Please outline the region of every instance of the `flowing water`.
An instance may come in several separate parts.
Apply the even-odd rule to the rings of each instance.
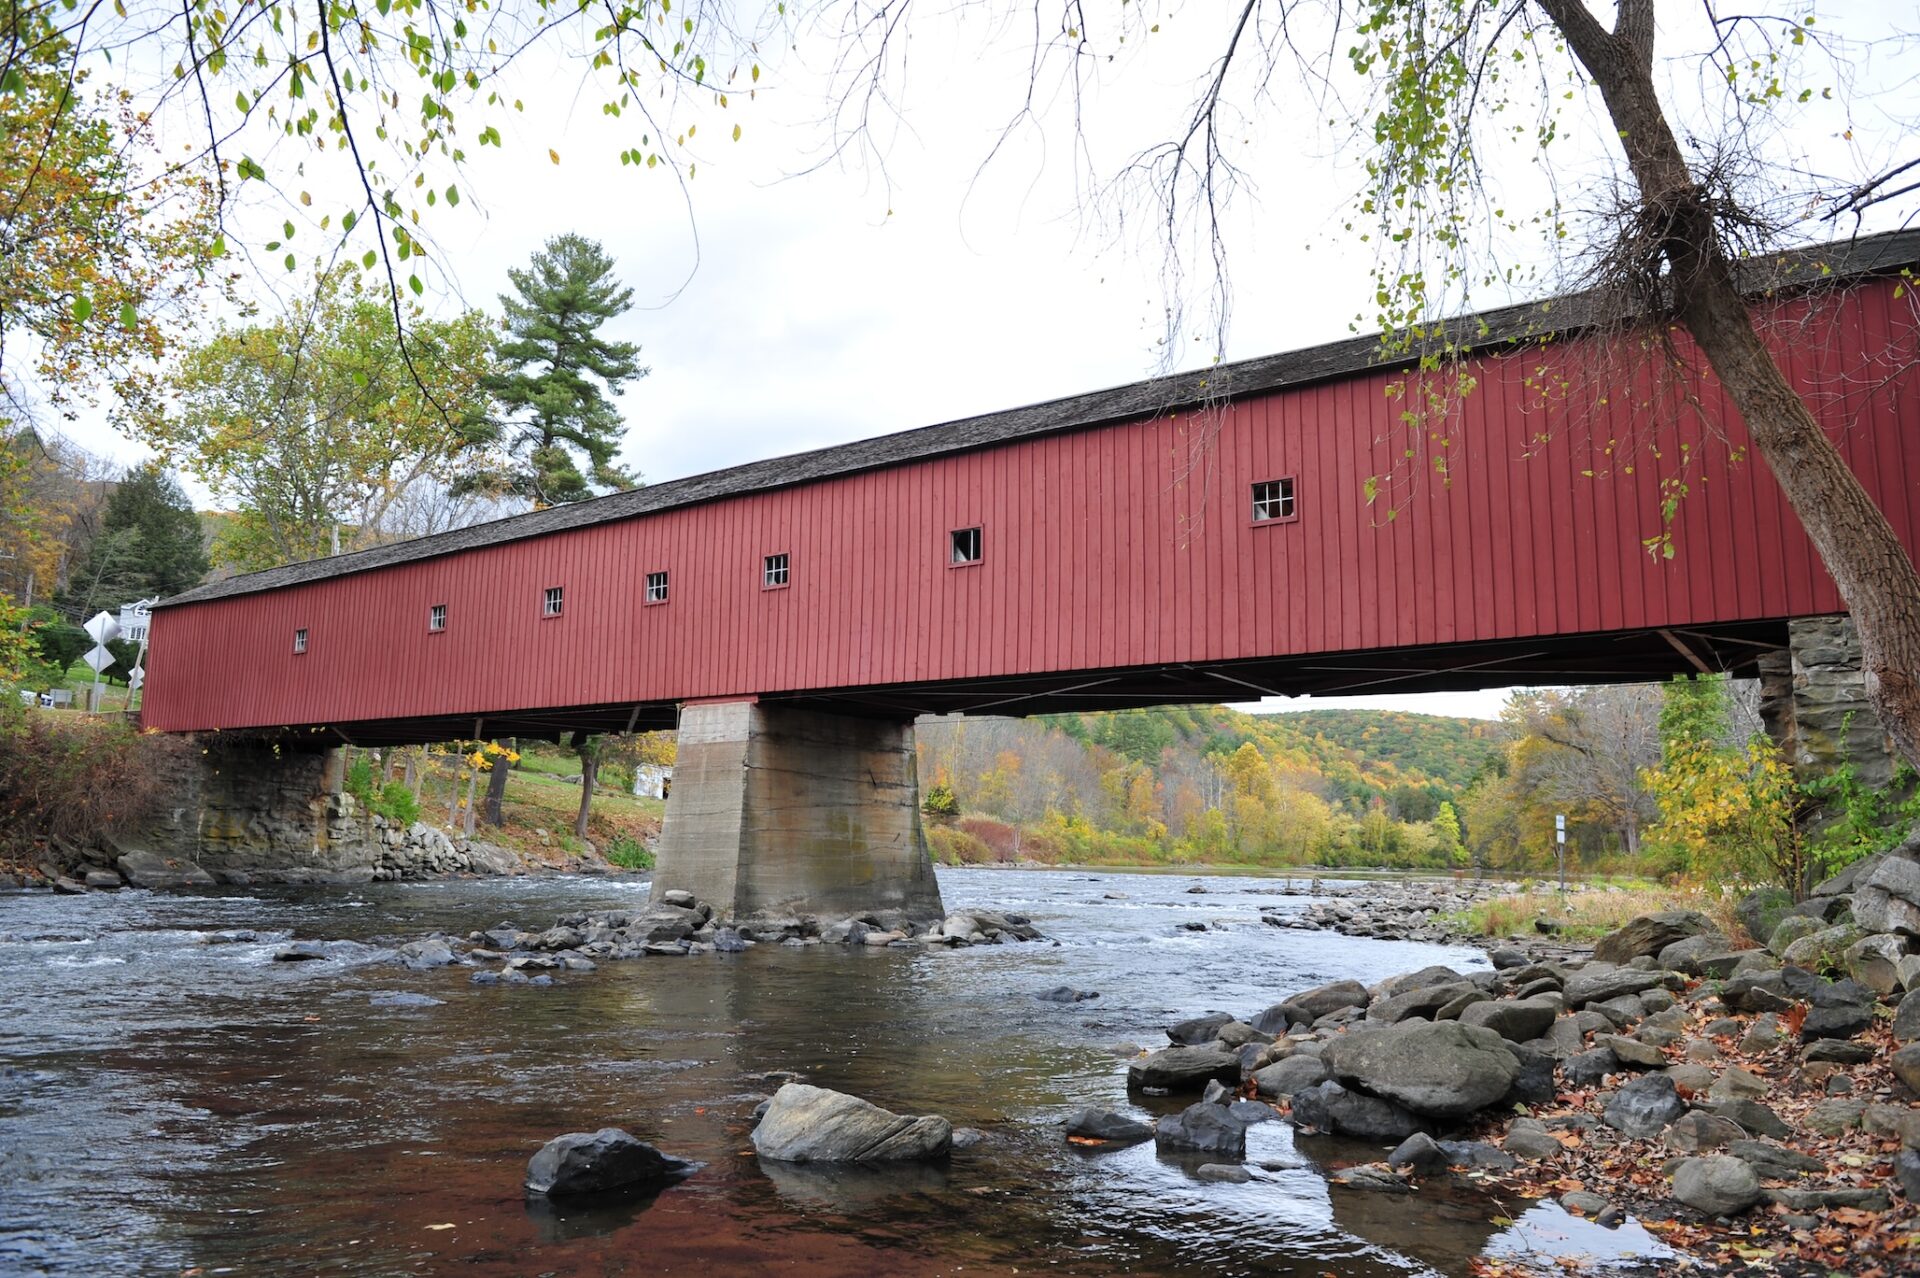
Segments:
[[[1291,1164],[1239,1185],[1203,1182],[1150,1145],[1088,1155],[1064,1144],[1059,1123],[1084,1104],[1130,1109],[1123,1072],[1133,1045],[1162,1046],[1171,1021],[1217,1008],[1248,1016],[1293,991],[1345,976],[1370,981],[1435,962],[1484,967],[1476,951],[1263,927],[1258,907],[1304,908],[1273,879],[968,870],[941,872],[946,903],[1020,911],[1056,941],[947,951],[758,947],[745,954],[635,960],[557,977],[553,988],[472,985],[461,967],[415,973],[357,951],[328,962],[272,962],[288,937],[392,944],[437,930],[460,934],[507,920],[535,929],[572,910],[641,904],[645,880],[560,879],[90,895],[0,894],[0,1274],[492,1275],[961,1273],[1466,1274],[1470,1257],[1644,1257],[1659,1250],[1637,1227],[1605,1232],[1550,1207],[1426,1193],[1412,1198],[1330,1188],[1315,1167],[1382,1157],[1381,1151],[1294,1136],[1284,1121],[1249,1131],[1249,1163]],[[828,1170],[760,1162],[748,1142],[751,1108],[774,1087],[770,1070],[986,1131],[988,1139],[939,1166]],[[525,1161],[551,1135],[614,1125],[706,1167],[658,1196],[558,1211],[522,1198]],[[1065,983],[1100,998],[1062,1006],[1034,996]]]

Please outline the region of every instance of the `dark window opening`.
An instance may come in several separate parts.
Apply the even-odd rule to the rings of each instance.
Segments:
[[[563,611],[563,587],[556,586],[544,589],[543,616],[549,618],[561,616]]]
[[[788,553],[764,556],[763,589],[773,589],[784,587],[789,584],[790,563]]]
[[[1255,522],[1268,522],[1293,518],[1296,512],[1294,480],[1290,477],[1260,482],[1252,484],[1252,517]]]
[[[447,605],[437,604],[430,607],[429,618],[429,632],[443,632],[446,628]]]
[[[669,596],[669,574],[665,571],[647,573],[645,602],[649,604],[667,603]]]
[[[308,649],[308,630],[304,628],[299,628],[294,631],[293,653],[298,654],[305,654]]]
[[[954,530],[951,534],[951,564],[955,566],[971,564],[980,562],[983,556],[983,546],[982,529],[978,527]]]

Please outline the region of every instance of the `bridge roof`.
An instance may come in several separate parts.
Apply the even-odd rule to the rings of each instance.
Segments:
[[[281,588],[709,502],[990,447],[1009,442],[1202,407],[1238,397],[1320,382],[1413,362],[1381,358],[1380,335],[1369,334],[1317,346],[1195,370],[810,451],[789,454],[346,554],[295,563],[202,585],[154,605],[167,607]],[[1920,228],[1862,237],[1794,250],[1743,266],[1743,283],[1756,293],[1881,274],[1920,264]],[[1477,352],[1551,335],[1574,334],[1594,324],[1602,312],[1597,293],[1575,293],[1456,318],[1448,323],[1454,338]]]

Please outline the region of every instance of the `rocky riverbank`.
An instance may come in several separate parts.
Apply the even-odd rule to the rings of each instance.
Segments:
[[[1450,879],[1384,879],[1360,883],[1332,883],[1314,879],[1300,886],[1287,888],[1282,895],[1316,898],[1315,903],[1299,912],[1272,905],[1263,909],[1262,922],[1275,927],[1308,931],[1333,931],[1343,935],[1382,940],[1482,944],[1486,941],[1465,922],[1465,915],[1473,906],[1495,898],[1522,892],[1523,884],[1506,880]]]
[[[1244,1019],[1219,1011],[1170,1026],[1170,1044],[1129,1064],[1128,1087],[1140,1095],[1201,1095],[1149,1131],[1162,1152],[1212,1160],[1213,1178],[1243,1180],[1246,1127],[1282,1115],[1301,1132],[1376,1144],[1384,1159],[1332,1164],[1328,1178],[1350,1192],[1409,1193],[1436,1179],[1465,1179],[1531,1198],[1554,1197],[1568,1212],[1611,1224],[1632,1214],[1671,1244],[1727,1271],[1759,1263],[1772,1272],[1871,1275],[1913,1271],[1920,1254],[1920,994],[1920,839],[1831,880],[1798,906],[1759,894],[1744,905],[1756,931],[1775,915],[1768,948],[1739,948],[1704,916],[1686,910],[1646,916],[1599,940],[1590,956],[1535,960],[1514,950],[1495,950],[1492,972],[1431,967],[1369,986],[1345,980],[1294,993]],[[1146,1137],[1148,1129],[1121,1114],[1088,1112],[1067,1131],[1079,1143]],[[1375,926],[1416,913],[1402,904],[1343,913],[1332,902],[1321,926]]]

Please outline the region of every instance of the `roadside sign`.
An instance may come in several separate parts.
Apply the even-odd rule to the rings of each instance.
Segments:
[[[130,691],[140,690],[144,681],[144,667],[136,664],[129,673],[128,683]]]
[[[83,627],[86,634],[98,645],[103,646],[119,637],[120,629],[118,622],[109,612],[101,611],[85,623]],[[95,670],[102,668],[96,665]]]
[[[83,661],[98,675],[115,662],[115,656],[104,646],[97,646],[83,655]]]

